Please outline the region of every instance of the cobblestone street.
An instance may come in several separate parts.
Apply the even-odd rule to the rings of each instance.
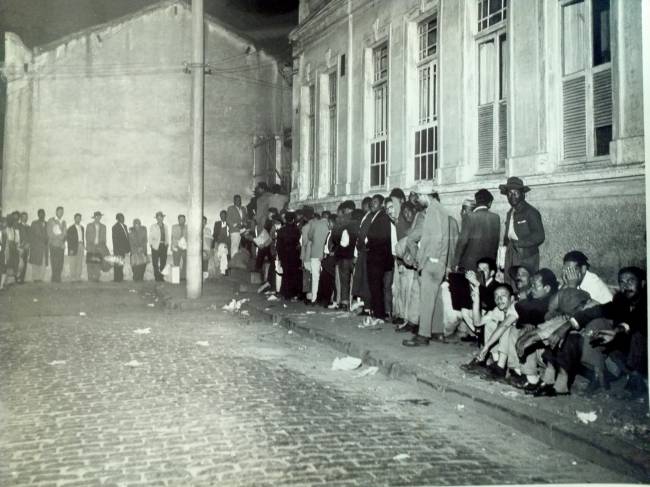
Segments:
[[[136,289],[132,283],[104,284],[27,285],[11,288],[0,296],[0,415],[0,485],[334,485],[400,485],[609,482],[632,481],[620,475],[553,449],[501,424],[483,420],[469,405],[450,403],[432,389],[388,379],[380,374],[360,376],[359,371],[331,371],[331,363],[338,354],[329,348],[252,317],[230,315],[220,310],[227,297],[215,298],[216,311],[169,311],[153,298],[149,282]]]

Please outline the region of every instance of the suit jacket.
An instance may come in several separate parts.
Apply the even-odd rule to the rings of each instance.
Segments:
[[[136,230],[133,226],[129,233],[129,241],[131,252],[132,254],[136,253],[139,255],[147,256],[147,227],[141,226]]]
[[[121,223],[117,222],[112,226],[112,233],[113,251],[114,255],[118,255],[123,256],[130,253],[131,249],[127,226]]]
[[[159,226],[157,222],[150,226],[149,231],[149,244],[153,250],[159,250],[161,242],[161,231]],[[165,239],[164,242],[166,246],[169,246],[169,229],[167,225],[163,224],[164,234]]]
[[[223,225],[221,220],[215,222],[213,234],[212,248],[215,248],[221,243],[228,245],[229,241],[229,235],[228,231],[229,225],[226,221],[226,225]]]
[[[485,207],[480,207],[468,215],[463,223],[458,241],[456,247],[452,267],[460,266],[467,270],[476,270],[478,260],[485,257],[488,257],[496,260],[500,234],[500,219],[498,215],[490,211]]]
[[[108,250],[106,244],[106,232],[107,230],[105,225],[101,223],[99,224],[98,243],[99,244],[95,245],[95,238],[97,234],[96,231],[95,224],[96,223],[92,222],[86,225],[86,248],[89,253],[99,253],[103,255],[108,255]]]
[[[226,220],[230,233],[235,232],[239,232],[241,231],[246,219],[246,209],[243,207],[237,208],[234,204],[228,207]],[[216,228],[218,222],[215,222],[215,230]]]
[[[64,248],[65,244],[66,236],[66,223],[62,220],[60,221],[54,218],[50,218],[47,223],[47,227],[48,245],[51,247]]]
[[[325,245],[329,231],[327,219],[321,219],[319,220],[312,220],[308,233],[308,237],[310,244],[310,258],[322,259],[323,257]]]
[[[385,272],[393,269],[394,259],[392,255],[391,240],[391,223],[390,219],[384,210],[379,210],[378,214],[367,217],[371,220],[368,228],[367,235],[367,261],[369,266],[371,265],[381,267]]]
[[[309,233],[312,223],[315,220],[311,220],[304,224],[300,230],[301,232],[301,255],[300,253],[301,260],[306,267],[310,266],[309,265],[309,261],[311,253],[311,247],[309,239]]]
[[[453,251],[453,247],[450,248],[450,235],[451,222],[456,222],[446,211],[438,201],[433,200],[427,209],[421,227],[416,227],[409,238],[419,238],[416,232],[420,232],[419,239],[419,247],[417,253],[417,262],[419,270],[423,269],[426,263],[433,259],[440,265],[446,266],[450,260]]]
[[[48,265],[48,248],[47,225],[45,221],[42,222],[37,219],[32,222],[29,234],[30,238],[30,257],[29,262],[33,265]]]
[[[81,236],[79,236],[76,226],[73,224],[67,229],[66,238],[68,249],[68,256],[74,256],[78,255],[79,248],[79,241],[85,243],[84,237],[85,233],[84,229],[82,225],[80,225],[81,231]]]
[[[504,240],[504,245],[508,245],[511,241],[508,237],[508,232],[511,218],[514,218],[514,230],[519,240],[511,242],[518,249],[522,257],[529,257],[539,253],[539,246],[545,241],[545,233],[542,221],[541,216],[538,210],[524,200],[516,212],[513,207],[507,212]]]
[[[19,225],[20,239],[20,246],[24,248],[28,248],[29,247],[30,239],[30,227],[29,225],[20,223]]]

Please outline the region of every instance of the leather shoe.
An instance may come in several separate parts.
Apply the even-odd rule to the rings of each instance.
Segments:
[[[411,347],[424,346],[428,346],[430,341],[430,339],[429,338],[418,335],[417,335],[413,337],[413,338],[405,340],[402,341],[403,346]]]

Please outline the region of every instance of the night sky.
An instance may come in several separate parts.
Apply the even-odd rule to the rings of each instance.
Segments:
[[[150,5],[158,3],[158,0],[0,0],[0,31],[10,31],[18,34],[26,45],[30,47],[43,45],[61,38],[69,34],[130,14]],[[258,43],[263,44],[266,50],[285,59],[290,59],[290,50],[287,36],[290,30],[297,25],[298,15],[298,0],[205,0],[205,12],[231,25],[236,29]]]

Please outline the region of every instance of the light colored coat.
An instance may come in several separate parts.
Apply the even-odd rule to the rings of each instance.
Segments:
[[[47,228],[48,243],[49,247],[64,248],[65,244],[67,228],[64,220],[59,221],[53,217],[48,220],[46,228]]]
[[[325,242],[329,233],[328,223],[327,219],[322,219],[318,220],[312,220],[308,233],[308,239],[310,243],[310,257],[319,259],[323,258]]]
[[[159,250],[160,245],[161,241],[161,232],[157,222],[149,227],[149,239],[150,247],[155,250]],[[163,224],[165,235],[165,243],[169,246],[169,228],[167,225]]]
[[[172,251],[187,250],[185,249],[179,249],[179,241],[183,238],[185,239],[185,243],[187,246],[187,225],[182,226],[179,224],[172,225],[171,240]]]
[[[236,232],[240,232],[245,223],[246,209],[242,207],[237,208],[234,204],[228,207],[226,220],[230,233]]]

